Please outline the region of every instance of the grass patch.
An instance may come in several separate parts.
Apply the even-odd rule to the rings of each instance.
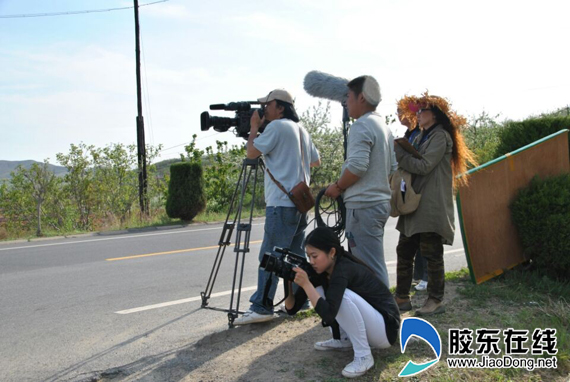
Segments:
[[[178,225],[185,225],[191,223],[205,223],[224,222],[227,216],[227,212],[204,212],[198,215],[190,222],[169,218],[164,211],[162,211],[148,217],[142,217],[138,214],[132,214],[130,218],[122,222],[112,219],[105,221],[100,221],[96,223],[96,228],[92,230],[81,230],[77,229],[63,230],[54,230],[44,226],[41,237],[45,238],[63,236],[68,236],[98,232],[105,232],[129,229],[137,229],[157,227],[164,227]],[[17,231],[5,230],[0,237],[0,241],[6,241],[22,239],[30,241],[38,238],[36,234],[35,230],[21,230]],[[261,217],[265,216],[265,209],[253,209],[252,217]],[[246,213],[241,218],[248,218]],[[234,218],[235,214],[229,217]]]
[[[304,379],[307,375],[307,373],[305,369],[298,369],[294,371],[295,376],[300,379]]]
[[[448,271],[445,275],[445,280],[449,282],[452,281],[457,281],[461,282],[465,281],[469,279],[469,271],[467,268],[463,268],[457,271],[449,272]]]
[[[201,222],[205,223],[218,222],[224,222],[227,216],[227,212],[208,212],[206,211],[199,214],[194,218],[192,222],[197,222],[195,223]],[[265,209],[254,209],[252,215],[254,217],[261,217],[265,216]],[[242,218],[247,218],[250,210],[246,211],[245,205],[242,211]],[[234,216],[230,216],[230,219],[233,219]]]
[[[315,317],[319,317],[317,313],[314,309],[315,308],[309,308],[311,309],[302,310],[298,312],[293,316],[288,316],[289,319],[296,320],[302,320],[308,318]]]

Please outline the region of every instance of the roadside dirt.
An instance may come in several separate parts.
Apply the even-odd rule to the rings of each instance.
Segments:
[[[312,347],[315,342],[330,338],[329,328],[323,328],[319,317],[315,315],[303,318],[282,315],[270,322],[226,329],[204,337],[196,343],[167,354],[159,354],[142,358],[136,362],[118,368],[96,373],[80,381],[89,382],[143,381],[147,382],[170,381],[203,382],[296,381],[316,381],[333,382],[347,380],[341,376],[341,371],[353,358],[353,352],[318,352]],[[438,316],[437,323],[445,336],[446,327],[455,327],[469,321],[468,316],[478,315],[487,316],[485,307],[479,310],[471,306],[456,292],[461,283],[447,282],[446,287],[446,299],[447,313]],[[387,350],[373,350],[375,368],[356,381],[400,380],[397,375],[409,358],[401,358],[400,348],[398,343]],[[519,380],[530,381],[546,380],[561,381],[567,379],[552,372],[518,375]],[[436,379],[447,380],[451,377],[447,368],[440,366],[429,371],[419,378],[412,377],[417,381]],[[417,362],[423,358],[427,361],[434,355],[425,343],[412,343],[410,349]],[[489,374],[478,375],[476,370],[466,370],[454,377],[463,380],[489,380]],[[420,307],[428,296],[423,292],[411,297],[414,307]],[[406,313],[401,317],[408,317],[410,313]]]
[[[193,345],[179,350],[167,357],[161,356],[164,361],[157,365],[153,357],[101,373],[82,380],[91,382],[140,381],[156,382],[161,381],[213,382],[246,381],[344,381],[340,371],[353,360],[353,352],[320,352],[313,349],[314,342],[330,339],[330,329],[322,327],[320,318],[315,315],[303,318],[280,315],[270,322],[227,329],[207,336]],[[385,356],[400,354],[399,346],[395,345],[390,350],[373,350],[378,366],[382,367],[379,361]]]

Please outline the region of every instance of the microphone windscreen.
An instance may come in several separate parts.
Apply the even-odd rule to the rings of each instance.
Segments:
[[[346,99],[348,91],[347,83],[350,81],[346,78],[338,77],[318,71],[311,71],[305,76],[304,83],[304,88],[307,93],[312,96],[326,99],[343,103]]]

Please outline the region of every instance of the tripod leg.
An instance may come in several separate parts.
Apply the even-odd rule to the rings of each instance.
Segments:
[[[246,164],[244,160],[236,186],[234,190],[224,225],[218,243],[219,247],[207,284],[205,291],[201,292],[202,304],[202,308],[207,307],[219,270],[227,246],[231,244],[231,238],[236,223],[236,219],[235,215],[232,222],[230,222],[230,217],[233,212],[241,182],[247,169]],[[241,209],[241,201],[237,207],[236,217]]]
[[[249,251],[255,196],[258,180],[258,172],[262,165],[260,158],[254,160],[246,159],[243,162],[239,178],[232,199],[220,239],[218,252],[205,291],[201,293],[202,301],[202,308],[217,310],[223,309],[208,307],[208,301],[212,292],[218,273],[225,251],[226,247],[231,244],[231,238],[234,228],[236,229],[236,238],[234,251],[236,254],[229,309],[225,310],[228,314],[228,324],[232,329],[234,321],[240,313],[239,307],[245,262],[245,256]],[[249,211],[248,222],[242,224],[242,209],[247,187],[250,181],[254,171],[254,177],[252,192],[252,198]],[[230,216],[233,211],[236,199],[238,196],[238,191],[240,191],[238,202],[236,206],[233,222],[229,224]],[[235,298],[236,304],[234,309],[234,300]]]
[[[233,322],[239,313],[239,308],[243,278],[243,274],[245,261],[245,257],[249,250],[253,213],[253,205],[255,198],[255,190],[257,183],[257,173],[259,167],[258,161],[251,163],[247,176],[243,181],[242,191],[239,205],[243,207],[244,199],[251,176],[254,171],[254,181],[252,193],[252,200],[247,223],[242,223],[241,208],[238,215],[237,224],[236,239],[234,251],[236,255],[229,311],[229,328],[233,327]],[[238,268],[240,264],[240,256],[241,258],[241,264],[238,282]],[[236,280],[237,282],[237,296],[234,295],[236,291]],[[234,297],[236,298],[236,304],[234,310]]]

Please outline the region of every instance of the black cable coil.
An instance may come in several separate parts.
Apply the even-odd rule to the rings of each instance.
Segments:
[[[315,219],[318,227],[326,226],[332,229],[339,237],[343,237],[346,219],[346,209],[343,202],[342,196],[340,196],[335,200],[328,197],[324,196],[326,188],[323,188],[318,194],[315,201]],[[330,225],[332,218],[334,225]]]

